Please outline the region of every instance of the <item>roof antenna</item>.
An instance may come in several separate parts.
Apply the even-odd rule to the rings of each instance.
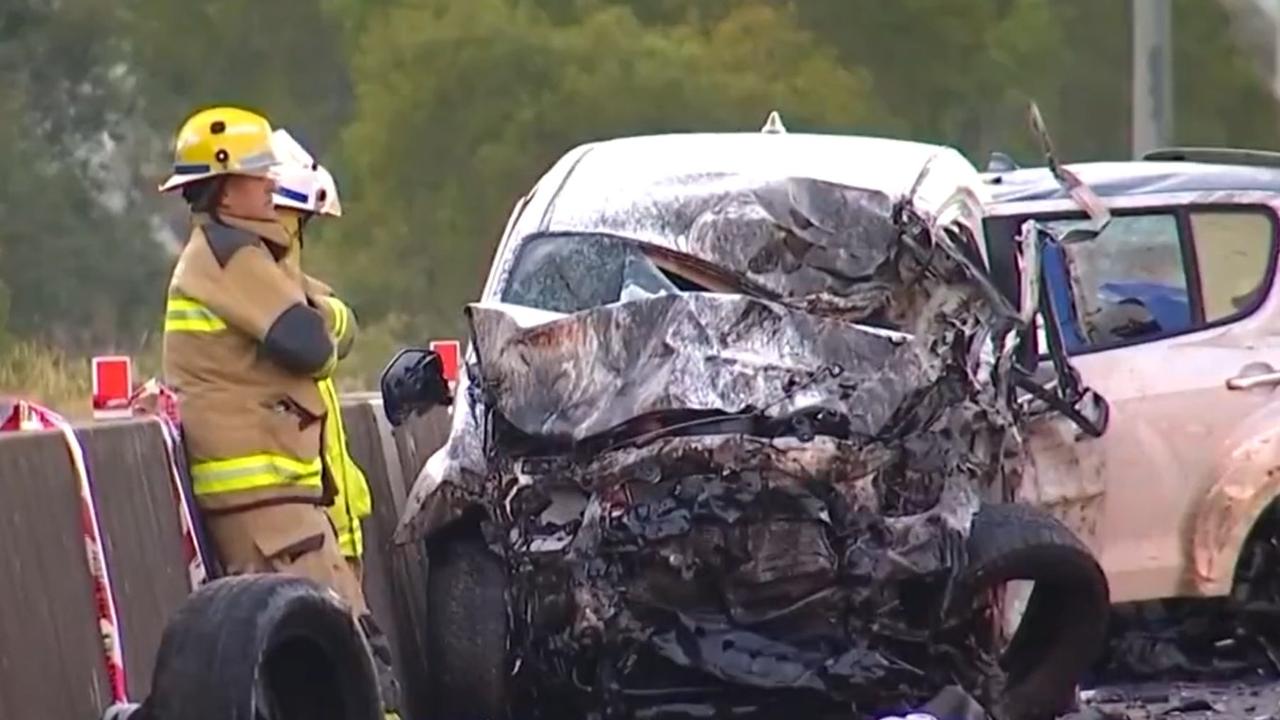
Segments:
[[[787,131],[777,110],[773,110],[769,115],[764,125],[760,131],[765,134],[785,134]]]

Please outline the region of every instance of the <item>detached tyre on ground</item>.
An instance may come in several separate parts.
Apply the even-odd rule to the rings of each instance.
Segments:
[[[151,693],[139,713],[147,720],[381,720],[382,713],[372,661],[350,614],[330,592],[307,580],[279,575],[249,575],[219,579],[198,590],[185,602],[165,629],[154,669]]]
[[[508,620],[506,606],[506,574],[500,560],[477,535],[461,534],[430,543],[427,588],[427,611],[426,646],[430,696],[436,720],[500,720],[508,716],[507,659]]]
[[[1078,682],[1103,650],[1110,604],[1109,587],[1101,567],[1086,546],[1064,524],[1036,507],[1018,504],[985,504],[975,517],[967,544],[969,564],[960,580],[960,600],[970,603],[1012,581],[1033,581],[1034,586],[1018,627],[1003,650],[1000,660],[1007,682],[992,711],[1004,720],[1040,720],[1057,716],[1071,707]]]

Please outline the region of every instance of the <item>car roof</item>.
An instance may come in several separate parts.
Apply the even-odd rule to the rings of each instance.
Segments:
[[[1196,162],[1132,160],[1123,161],[1080,163],[1065,166],[1100,196],[1110,197],[1192,192],[1243,191],[1280,192],[1280,168]],[[1068,195],[1045,166],[982,174],[996,204],[1018,202],[1067,199]]]
[[[926,143],[878,137],[827,134],[730,132],[726,133],[680,133],[627,137],[596,142],[584,145],[565,186],[592,187],[602,182],[637,187],[682,183],[684,179],[716,174],[745,175],[763,179],[808,178],[883,193],[895,199],[909,193],[927,163],[931,169],[916,199],[923,209],[934,210],[947,202],[958,186],[966,189],[984,203],[991,199],[980,172],[954,148]]]

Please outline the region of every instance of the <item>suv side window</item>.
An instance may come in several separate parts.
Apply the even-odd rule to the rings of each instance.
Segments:
[[[1263,209],[1175,208],[1167,210],[1115,216],[1106,230],[1093,241],[1074,244],[1045,256],[1056,307],[1064,308],[1059,321],[1069,353],[1076,354],[1155,340],[1231,322],[1249,314],[1262,302],[1272,274],[1275,228],[1272,215]],[[1069,218],[1045,223],[1059,233],[1083,221]]]
[[[1212,323],[1228,318],[1254,306],[1261,301],[1270,263],[1273,230],[1270,218],[1262,213],[1250,212],[1210,212],[1199,211],[1190,213],[1190,224],[1202,291],[1205,322]]]

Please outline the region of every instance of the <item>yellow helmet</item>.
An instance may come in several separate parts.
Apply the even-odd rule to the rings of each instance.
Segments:
[[[173,173],[159,188],[159,192],[167,192],[196,181],[220,175],[233,174],[267,176],[269,169],[278,163],[272,149],[272,128],[265,117],[241,108],[224,106],[201,110],[190,117],[181,127],[176,138]]]

